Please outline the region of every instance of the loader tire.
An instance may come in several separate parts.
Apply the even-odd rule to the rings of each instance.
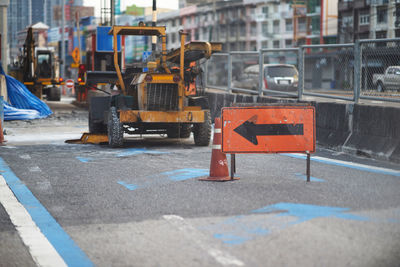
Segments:
[[[167,134],[168,138],[188,138],[190,137],[191,129],[191,125],[189,124],[171,124],[167,129]]]
[[[58,87],[53,86],[53,87],[47,89],[48,95],[47,94],[47,99],[50,101],[60,101],[61,99],[61,89]]]
[[[189,138],[192,130],[192,125],[190,124],[183,124],[181,125],[180,134],[180,138]]]
[[[108,126],[107,124],[108,138],[109,146],[114,147],[121,147],[123,144],[123,128],[119,118],[118,115],[116,107],[111,107],[108,116]]]
[[[107,133],[107,125],[106,125],[102,122],[94,122],[90,113],[89,112],[89,116],[88,123],[89,133],[99,134],[100,133]]]
[[[211,134],[211,116],[209,111],[206,111],[204,115],[204,122],[195,124],[193,128],[194,140],[196,146],[208,146],[210,142]]]

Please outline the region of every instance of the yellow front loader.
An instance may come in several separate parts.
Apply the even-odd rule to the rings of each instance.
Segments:
[[[210,140],[211,130],[211,118],[207,98],[199,95],[196,85],[196,76],[202,72],[197,63],[201,59],[210,57],[212,53],[220,51],[222,47],[221,43],[199,42],[191,42],[185,45],[185,33],[180,32],[181,40],[181,47],[167,54],[166,47],[166,27],[145,26],[113,26],[109,34],[113,35],[114,45],[114,58],[115,72],[87,72],[86,83],[89,87],[91,82],[95,83],[106,82],[118,88],[117,94],[111,96],[95,97],[91,98],[89,110],[89,131],[94,134],[107,133],[109,146],[118,147],[123,145],[123,134],[166,134],[171,138],[188,138],[193,131],[195,145],[207,146]],[[156,36],[161,39],[161,53],[152,55],[144,66],[127,67],[123,73],[118,63],[117,35],[127,35]]]

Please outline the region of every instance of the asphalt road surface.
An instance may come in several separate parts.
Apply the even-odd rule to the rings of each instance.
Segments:
[[[356,157],[320,149],[311,158],[311,182],[305,182],[306,161],[304,155],[237,155],[237,174],[241,180],[223,183],[198,181],[209,174],[211,147],[194,147],[192,138],[183,140],[154,136],[148,138],[130,137],[123,148],[113,149],[105,145],[88,145],[66,144],[64,140],[79,137],[79,133],[86,130],[86,112],[81,110],[72,112],[61,110],[47,120],[6,123],[7,145],[0,148],[0,266],[93,266],[373,266],[400,266],[400,165]]]

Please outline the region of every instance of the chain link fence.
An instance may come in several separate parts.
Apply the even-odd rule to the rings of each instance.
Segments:
[[[303,95],[317,96],[350,100],[354,99],[354,44],[347,44],[345,45],[308,45],[300,47],[300,52],[303,66],[301,75],[303,80]]]
[[[263,95],[287,95],[301,98],[305,96],[314,96],[347,100],[357,102],[361,99],[367,99],[396,102],[400,102],[400,38],[390,39],[362,40],[352,44],[305,45],[298,48],[278,49],[263,49],[257,52],[242,51],[214,54],[206,63],[206,87],[225,90],[230,92]]]
[[[228,90],[228,64],[229,54],[221,53],[214,54],[206,63],[205,78],[206,76],[206,87],[225,90]]]
[[[360,95],[361,98],[374,97],[385,98],[400,97],[400,39],[381,39],[379,40],[366,40],[360,41],[361,64],[360,65],[360,86],[361,90]]]
[[[230,52],[231,59],[230,66],[228,64],[228,69],[231,65],[231,84],[232,92],[237,93],[242,92],[252,94],[258,94],[259,88],[259,52],[247,52],[240,51],[236,52]]]

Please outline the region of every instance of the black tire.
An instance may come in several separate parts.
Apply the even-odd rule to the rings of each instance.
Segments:
[[[98,133],[104,134],[102,133],[107,133],[107,125],[106,125],[102,122],[94,122],[90,113],[89,114],[88,125],[89,129],[89,133],[100,134]]]
[[[377,91],[380,92],[384,92],[385,90],[383,83],[379,81],[377,85]]]
[[[180,138],[189,138],[192,130],[192,125],[190,124],[183,124],[181,125],[180,134]]]
[[[204,120],[205,119],[203,123],[198,123],[193,125],[194,141],[196,146],[208,146],[210,142],[211,134],[211,116],[209,111],[206,111],[204,115],[205,116]]]
[[[117,111],[116,107],[111,107],[108,116],[108,123],[107,128],[108,138],[108,142],[111,147],[121,147],[123,144],[123,128],[121,123],[120,122]]]
[[[52,87],[47,89],[47,99],[50,101],[60,101],[61,99],[61,89],[58,87]]]
[[[170,138],[189,138],[192,128],[190,124],[172,124],[168,126],[167,131],[167,137]]]

